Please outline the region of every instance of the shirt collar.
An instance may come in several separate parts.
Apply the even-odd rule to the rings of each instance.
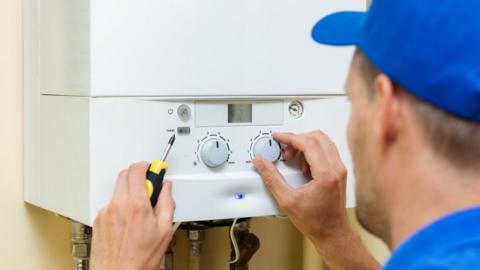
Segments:
[[[447,215],[420,229],[405,241],[395,250],[383,269],[385,270],[396,269],[405,269],[416,261],[428,258],[442,251],[452,249],[457,246],[472,242],[480,242],[480,207],[476,207],[463,210]]]

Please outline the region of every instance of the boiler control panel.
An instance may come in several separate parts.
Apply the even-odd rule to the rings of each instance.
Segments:
[[[58,96],[42,96],[42,123],[49,128],[43,130],[41,136],[42,179],[51,181],[37,187],[38,195],[48,196],[49,200],[63,201],[54,190],[60,186],[65,189],[88,190],[77,194],[88,194],[89,211],[77,211],[78,204],[57,204],[65,209],[53,209],[58,213],[84,213],[88,215],[70,216],[87,224],[91,223],[99,210],[110,201],[118,173],[134,162],[158,159],[171,135],[176,134],[176,140],[168,157],[169,169],[165,178],[173,183],[173,194],[176,204],[175,221],[193,221],[276,215],[281,213],[252,164],[254,157],[261,156],[275,164],[290,186],[299,187],[308,181],[295,162],[285,162],[282,157],[282,146],[271,137],[273,132],[287,132],[300,133],[320,129],[327,133],[335,142],[348,169],[351,165],[346,140],[346,134],[349,111],[349,105],[345,97],[272,97],[252,99],[166,99],[144,98],[74,98]],[[353,178],[348,180],[347,206],[354,206]],[[70,168],[72,155],[82,162],[76,163],[74,168]],[[69,174],[68,180],[58,176]],[[62,147],[58,145],[68,145],[68,152]]]

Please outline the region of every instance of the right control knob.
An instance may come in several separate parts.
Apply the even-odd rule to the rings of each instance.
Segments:
[[[255,157],[260,156],[268,160],[273,162],[279,160],[281,155],[281,148],[279,143],[275,141],[272,137],[268,136],[264,137],[262,137],[256,140],[253,146],[253,156]]]

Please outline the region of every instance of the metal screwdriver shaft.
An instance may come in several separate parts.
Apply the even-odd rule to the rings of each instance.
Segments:
[[[160,161],[165,162],[166,159],[170,151],[172,146],[175,141],[175,134],[171,136],[167,145],[164,151]]]
[[[170,138],[168,143],[164,151],[160,160],[153,160],[148,169],[146,177],[146,184],[147,194],[150,200],[152,207],[155,207],[162,188],[164,178],[165,174],[168,169],[168,165],[165,161],[175,141],[175,135],[172,135]]]

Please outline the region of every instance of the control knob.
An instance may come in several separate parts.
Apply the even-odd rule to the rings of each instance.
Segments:
[[[227,162],[229,155],[229,150],[224,140],[218,139],[209,139],[202,145],[200,155],[202,160],[205,165],[211,168],[215,168],[220,166]]]
[[[281,155],[281,148],[278,142],[277,142],[270,136],[265,136],[267,137],[262,137],[255,141],[255,142],[253,146],[253,157],[260,156],[268,160],[273,162],[279,160],[279,159]]]

